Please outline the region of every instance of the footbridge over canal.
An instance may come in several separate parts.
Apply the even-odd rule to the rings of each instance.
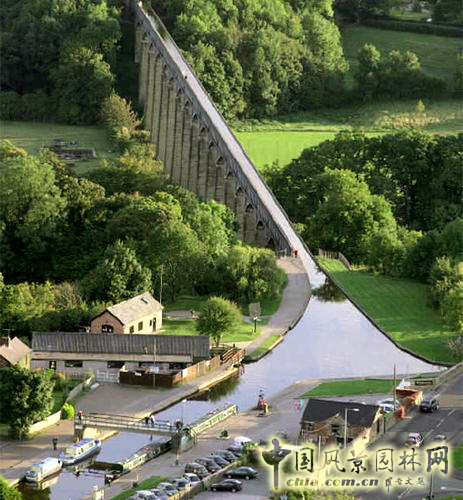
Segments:
[[[239,226],[238,237],[246,242],[269,247],[279,251],[287,251],[295,248],[301,249],[303,244],[283,210],[257,171],[237,140],[156,13],[148,5],[136,0],[125,0],[133,14],[136,27],[135,46],[135,61],[139,63],[139,100],[144,109],[144,126],[150,133],[151,141],[156,145],[157,157],[163,162],[165,170],[172,180],[195,193],[205,201],[213,200],[226,205],[235,213]]]

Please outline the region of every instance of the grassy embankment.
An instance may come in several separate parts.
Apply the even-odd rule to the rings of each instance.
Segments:
[[[272,349],[277,344],[281,341],[282,336],[272,335],[265,339],[263,343],[251,352],[246,355],[246,360],[251,361],[255,361],[261,358],[265,354]]]
[[[452,461],[453,467],[455,467],[461,470],[463,470],[463,443],[461,443],[453,450],[452,455]]]
[[[111,500],[124,500],[133,494],[138,490],[143,490],[152,489],[156,487],[160,483],[165,481],[169,481],[169,478],[162,477],[158,476],[152,476],[142,481],[141,480],[137,487],[131,488],[111,498]]]
[[[324,267],[336,283],[340,285],[355,302],[386,332],[395,340],[403,346],[432,360],[450,362],[455,361],[446,345],[446,340],[458,335],[445,327],[438,312],[428,306],[428,286],[414,281],[380,276],[359,270],[348,271],[339,261],[330,259],[319,259],[320,264]]]
[[[75,147],[88,148],[94,148],[97,156],[96,159],[85,161],[76,161],[76,166],[72,167],[77,174],[83,173],[98,166],[101,160],[115,157],[115,154],[107,151],[111,149],[108,139],[107,134],[104,128],[96,126],[75,126],[52,123],[22,122],[18,121],[0,121],[0,138],[9,140],[17,146],[22,148],[31,154],[36,154],[44,145],[51,145],[55,138],[59,138],[67,142],[74,140],[78,143]]]
[[[315,397],[324,396],[340,396],[351,395],[374,394],[384,394],[391,393],[393,389],[393,379],[366,379],[364,380],[342,381],[324,382],[311,390],[304,393],[299,397],[307,397],[311,396]]]

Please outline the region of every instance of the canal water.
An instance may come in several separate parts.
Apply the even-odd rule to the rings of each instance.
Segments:
[[[223,382],[205,394],[177,404],[157,415],[162,419],[173,420],[178,418],[190,423],[210,410],[232,401],[243,411],[256,404],[259,391],[263,391],[268,398],[297,381],[308,379],[393,375],[394,364],[399,375],[433,371],[439,369],[400,350],[370,323],[318,269],[307,253],[299,252],[308,271],[313,293],[305,312],[298,324],[272,352],[256,363],[245,365],[240,376]],[[104,476],[82,473],[78,477],[71,471],[64,471],[58,477],[55,483],[40,492],[31,490],[25,485],[20,485],[26,500],[75,500],[91,492],[93,485],[103,486]],[[117,461],[149,442],[149,437],[141,434],[122,433],[104,442],[97,459],[107,461]]]

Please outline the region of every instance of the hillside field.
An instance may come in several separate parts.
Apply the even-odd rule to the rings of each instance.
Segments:
[[[403,51],[408,50],[413,52],[420,58],[422,69],[426,72],[444,78],[449,82],[452,78],[456,67],[456,56],[462,49],[461,39],[457,38],[408,32],[393,31],[357,25],[350,25],[342,28],[342,42],[345,56],[351,66],[350,73],[355,69],[357,52],[365,44],[372,44],[383,53],[393,50]]]
[[[457,336],[457,333],[447,329],[437,311],[428,306],[428,286],[411,280],[386,277],[358,270],[349,271],[337,260],[319,258],[319,262],[337,284],[341,286],[346,292],[382,329],[403,346],[432,360],[450,362],[455,361],[446,345],[447,339]]]

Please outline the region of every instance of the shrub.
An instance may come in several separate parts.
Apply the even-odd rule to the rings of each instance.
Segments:
[[[461,37],[461,29],[456,26],[449,26],[437,25],[429,23],[408,21],[403,21],[388,19],[367,19],[362,21],[363,25],[379,28],[398,31],[408,32],[412,32],[442,36],[453,37]]]
[[[70,419],[74,418],[75,410],[73,406],[69,403],[65,403],[62,408],[61,413],[61,419]]]

